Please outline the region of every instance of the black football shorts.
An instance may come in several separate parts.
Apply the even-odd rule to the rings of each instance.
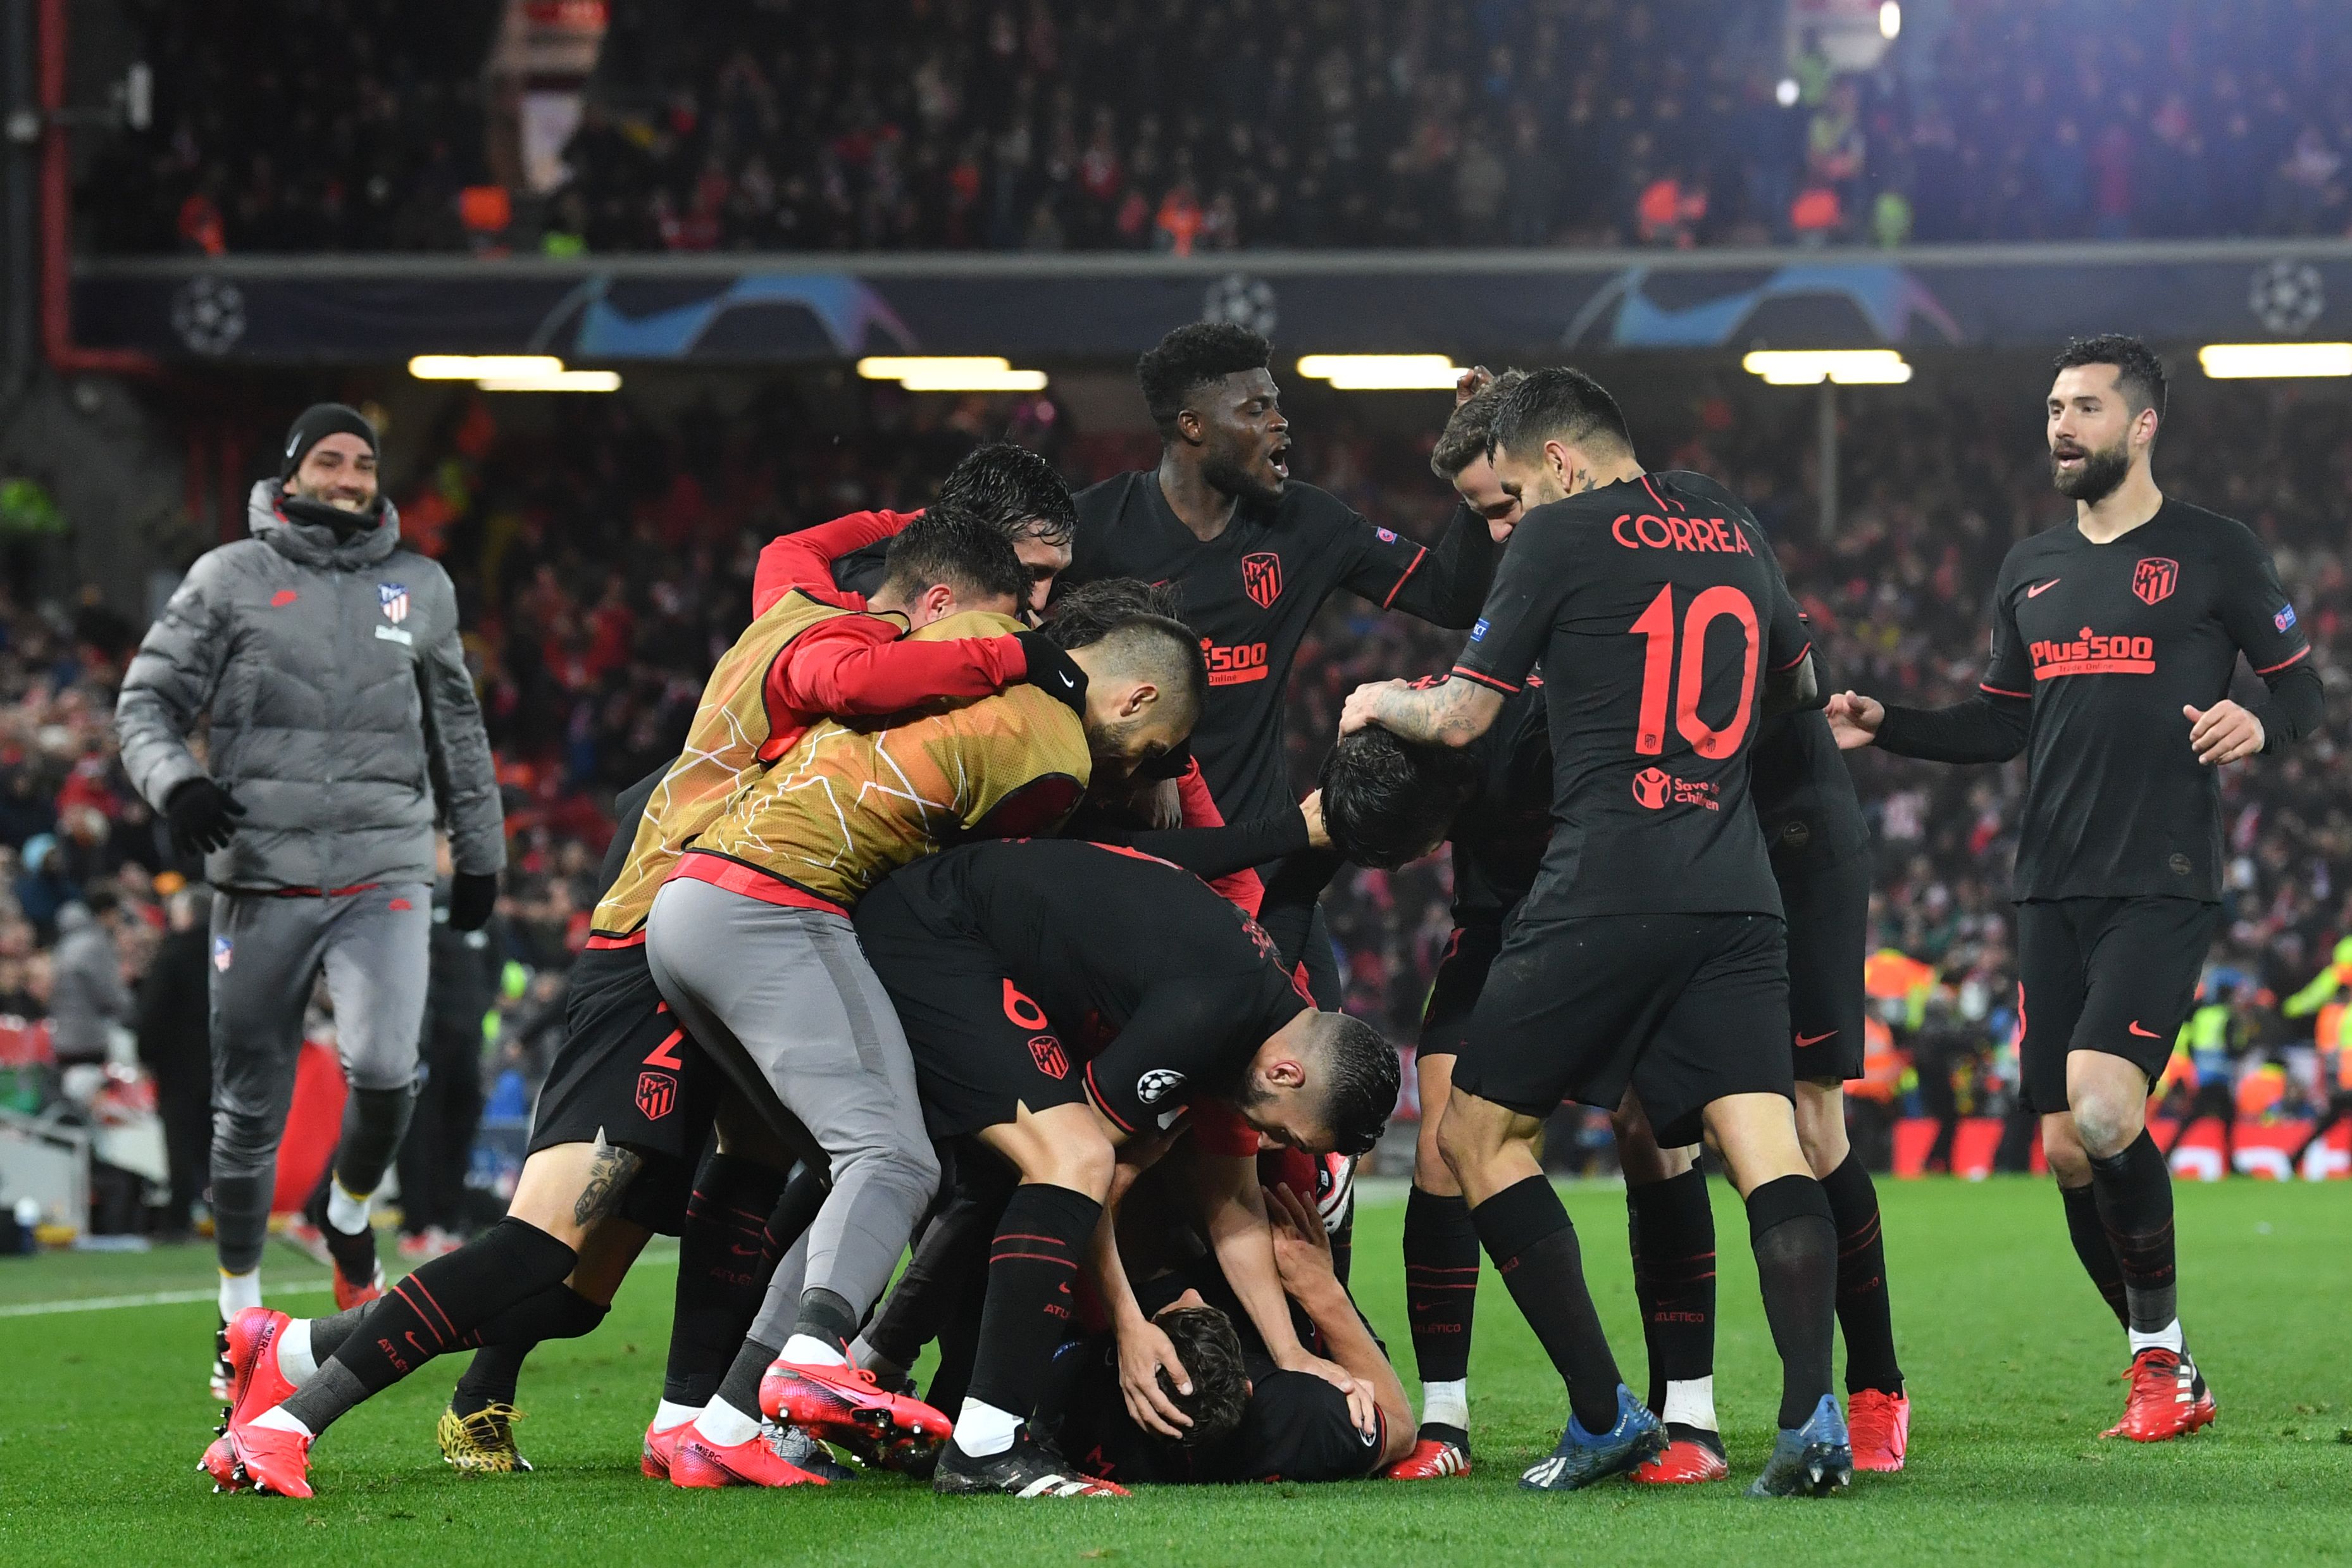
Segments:
[[[1698,1142],[1704,1106],[1736,1093],[1769,1092],[1792,1098],[1786,940],[1781,920],[1766,914],[1678,913],[1548,919],[1522,908],[1492,968],[1453,1072],[1454,1089],[1541,1118],[1566,1098],[1614,1110],[1629,1083],[1638,1091],[1660,1145],[1674,1147]]]
[[[903,876],[886,879],[860,901],[856,919],[860,943],[895,1005],[909,1046],[928,1129],[936,1140],[963,1136],[1013,1121],[1023,1104],[1034,1111],[1086,1100],[1085,1066],[1035,1003],[1012,982],[993,949],[971,925],[967,912],[914,892],[930,882]]]
[[[646,1158],[622,1203],[621,1215],[664,1234],[677,1234],[725,1083],[723,1075],[672,1017],[653,980],[643,945],[583,951],[569,971],[566,1006],[567,1035],[541,1092],[532,1122],[530,1152],[567,1143],[604,1141]]]
[[[1864,1054],[1865,998],[1864,972],[1868,937],[1871,863],[1867,857],[1857,857],[1784,879],[1780,884],[1786,914],[1794,1077],[1801,1081],[1842,1081],[1862,1077]]]
[[[2160,1075],[2194,1000],[2202,965],[2221,918],[2220,905],[2179,897],[2145,896],[2029,900],[2018,904],[2017,940],[2022,1037],[2020,1051],[2023,1099],[2031,1110],[2044,1115],[2068,1110],[2067,1058],[2074,1051],[2097,1051],[2133,1061],[2152,1082]]]
[[[1421,1025],[1417,1052],[1424,1056],[1458,1056],[1468,1035],[1471,1020],[1493,963],[1503,944],[1503,931],[1499,922],[1456,926],[1437,967]]]

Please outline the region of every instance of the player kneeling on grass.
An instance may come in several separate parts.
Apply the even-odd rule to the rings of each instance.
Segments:
[[[1316,1374],[1279,1368],[1219,1269],[1206,1238],[1189,1220],[1187,1200],[1197,1152],[1187,1138],[1138,1178],[1118,1203],[1118,1252],[1129,1287],[1180,1365],[1155,1369],[1151,1400],[1140,1403],[1123,1377],[1120,1345],[1110,1331],[1082,1336],[1061,1346],[1036,1420],[1038,1430],[1086,1473],[1118,1482],[1344,1481],[1376,1474],[1412,1447],[1411,1407],[1396,1373],[1335,1272],[1330,1237],[1312,1199],[1286,1185],[1265,1189],[1278,1274],[1299,1338],[1354,1374],[1364,1392],[1354,1397]]]
[[[995,1231],[972,1377],[933,1483],[940,1492],[1115,1496],[1117,1487],[1084,1479],[1027,1434],[1054,1352],[1071,1322],[1071,1293],[1103,1216],[1120,1146],[1192,1120],[1218,1147],[1202,1157],[1197,1196],[1218,1263],[1276,1363],[1359,1393],[1355,1377],[1300,1344],[1279,1280],[1255,1164],[1257,1136],[1305,1150],[1369,1150],[1397,1100],[1396,1054],[1361,1021],[1312,1008],[1255,923],[1189,872],[1136,852],[1071,840],[970,845],[898,873],[858,907],[858,937],[906,1027],[927,1122],[936,1139],[957,1141],[956,1159],[1010,1165],[1020,1179]],[[1111,1304],[1130,1382],[1151,1382],[1165,1342],[1114,1285]]]

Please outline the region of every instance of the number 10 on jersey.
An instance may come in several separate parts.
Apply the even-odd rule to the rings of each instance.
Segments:
[[[1692,599],[1680,625],[1681,656],[1677,661],[1673,584],[1666,584],[1630,627],[1630,632],[1645,639],[1643,676],[1634,750],[1638,755],[1658,755],[1664,752],[1670,700],[1676,731],[1703,758],[1720,759],[1736,754],[1749,725],[1757,686],[1760,651],[1759,621],[1753,603],[1741,589],[1722,584],[1703,589]],[[1737,620],[1744,637],[1741,686],[1729,725],[1722,730],[1709,726],[1697,711],[1706,674],[1706,635],[1714,621],[1726,616]]]

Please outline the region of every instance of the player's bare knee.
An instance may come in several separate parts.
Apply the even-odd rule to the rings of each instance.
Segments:
[[[1811,1172],[1817,1179],[1825,1179],[1845,1162],[1851,1149],[1845,1124],[1842,1084],[1801,1081],[1795,1086],[1794,1107],[1799,1141]]]
[[[2075,1188],[2087,1184],[2091,1178],[2089,1161],[2072,1116],[2055,1115],[2042,1118],[2042,1137],[2046,1163],[2053,1178],[2062,1187]]]

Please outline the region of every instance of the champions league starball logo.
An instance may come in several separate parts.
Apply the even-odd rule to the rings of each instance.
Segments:
[[[1237,272],[1224,277],[1210,286],[1204,299],[1202,321],[1240,325],[1268,338],[1274,335],[1279,321],[1276,292],[1270,282]]]
[[[224,354],[242,338],[247,325],[242,292],[234,282],[206,276],[192,279],[176,292],[171,307],[172,325],[183,342],[193,352],[208,355]]]
[[[2296,335],[2309,329],[2326,307],[2324,281],[2315,267],[2306,262],[2282,258],[2256,269],[2251,282],[2248,303],[2251,312],[2268,331],[2283,335]]]

